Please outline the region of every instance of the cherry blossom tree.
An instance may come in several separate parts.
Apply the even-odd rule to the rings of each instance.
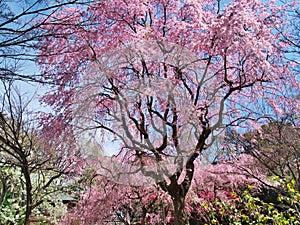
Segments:
[[[55,33],[40,40],[41,48],[39,62],[43,71],[45,80],[53,82],[53,89],[43,98],[43,102],[53,107],[53,112],[44,119],[50,139],[62,135],[73,135],[86,153],[89,142],[96,139],[91,148],[101,150],[101,142],[106,142],[108,133],[120,142],[117,158],[128,165],[134,167],[137,174],[152,178],[161,189],[171,197],[174,210],[174,225],[189,224],[185,203],[195,172],[195,160],[201,159],[201,155],[211,147],[218,134],[226,127],[245,128],[254,128],[264,121],[264,116],[257,111],[257,106],[264,104],[273,108],[275,113],[284,114],[285,109],[297,109],[295,99],[289,98],[300,85],[290,67],[290,62],[284,60],[282,50],[287,45],[279,39],[280,34],[275,30],[285,24],[287,18],[281,17],[286,5],[279,6],[274,2],[235,0],[222,7],[219,1],[135,1],[130,1],[103,1],[84,7],[66,8],[51,16],[50,21],[42,26],[42,32]],[[174,170],[165,167],[172,160],[172,165],[176,165]],[[101,159],[96,161],[104,168]]]

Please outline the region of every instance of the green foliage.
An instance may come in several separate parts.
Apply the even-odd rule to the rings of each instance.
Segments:
[[[190,216],[194,218],[196,224],[216,224],[214,225],[227,224],[241,225],[252,224],[264,224],[285,225],[293,224],[295,225],[300,224],[300,214],[298,210],[300,207],[300,193],[295,190],[294,185],[295,182],[285,183],[282,180],[281,185],[285,185],[286,191],[285,193],[278,194],[278,199],[279,204],[275,204],[270,202],[265,202],[253,194],[251,185],[241,194],[237,195],[233,190],[230,194],[228,200],[225,201],[218,198],[211,200],[205,200],[195,208],[193,210]]]

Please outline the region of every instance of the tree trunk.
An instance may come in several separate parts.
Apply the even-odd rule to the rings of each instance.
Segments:
[[[1,207],[5,199],[5,197],[9,188],[9,186],[8,181],[9,177],[4,175],[3,176],[1,179],[2,187],[0,201],[0,205]]]
[[[188,217],[185,210],[185,196],[177,196],[172,198],[173,202],[174,212],[174,225],[189,225],[189,222]]]
[[[29,224],[29,219],[32,212],[32,186],[31,181],[30,172],[27,160],[25,158],[25,162],[24,165],[22,169],[23,169],[23,173],[25,178],[26,192],[26,204],[25,221],[25,225]]]
[[[191,185],[194,175],[195,168],[194,166],[194,162],[199,155],[204,149],[205,141],[211,132],[210,129],[205,129],[201,135],[197,144],[195,152],[191,155],[186,164],[185,167],[186,174],[182,182],[179,185],[178,181],[184,168],[179,168],[179,170],[171,176],[169,178],[171,183],[167,186],[166,182],[159,182],[160,187],[169,194],[172,198],[174,210],[174,225],[189,225],[189,219],[187,213],[185,209],[185,199]]]

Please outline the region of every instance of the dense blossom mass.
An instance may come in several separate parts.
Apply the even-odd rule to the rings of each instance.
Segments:
[[[83,196],[79,204],[87,207],[81,218],[89,219],[87,223],[102,222],[114,212],[125,220],[124,206],[132,204],[128,199],[135,199],[138,205],[139,214],[144,224],[155,217],[157,222],[163,221],[179,225],[188,224],[192,217],[196,220],[198,214],[189,209],[191,204],[200,204],[195,196],[191,197],[195,188],[194,183],[198,184],[196,188],[207,182],[203,177],[196,176],[201,169],[195,165],[210,148],[216,151],[216,141],[230,126],[238,132],[243,132],[257,129],[271,117],[283,117],[291,115],[299,115],[299,103],[297,99],[299,84],[293,69],[294,63],[286,59],[285,51],[289,46],[287,42],[282,41],[282,35],[289,36],[285,11],[295,6],[291,4],[278,5],[275,1],[262,1],[234,0],[225,5],[217,1],[167,1],[163,0],[139,1],[101,1],[82,7],[67,7],[51,16],[46,24],[42,26],[43,32],[47,31],[50,35],[40,40],[40,53],[38,59],[46,81],[51,81],[53,86],[50,92],[43,97],[43,102],[51,106],[53,111],[43,117],[43,128],[49,139],[62,138],[71,138],[85,155],[86,163],[93,166],[93,170],[103,169],[100,155],[101,143],[112,137],[118,142],[118,162],[134,166],[142,176],[152,178],[158,170],[163,171],[164,179],[156,179],[155,186],[150,186],[145,198],[133,187],[127,189],[100,179],[88,191],[88,195]],[[163,214],[156,218],[154,214],[147,214],[148,205],[158,198],[162,199],[157,210]],[[249,173],[257,179],[268,183],[264,177],[260,177],[252,165]],[[215,199],[218,190],[204,190],[201,197],[213,195]],[[177,167],[173,171],[163,166],[171,159]],[[108,192],[117,192],[109,194],[103,186],[103,182],[108,182],[112,186]],[[223,196],[232,197],[229,189],[224,188]],[[121,196],[129,196],[126,201],[121,201]],[[87,206],[84,201],[92,201],[99,199]],[[223,166],[217,166],[213,169],[224,170]],[[104,209],[102,202],[111,205]],[[159,165],[153,170],[149,170],[152,165]],[[221,176],[216,175],[218,183]]]

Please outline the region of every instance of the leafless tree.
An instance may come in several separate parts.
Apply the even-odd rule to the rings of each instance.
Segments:
[[[90,0],[50,0],[52,1],[36,0],[32,1],[26,0],[18,0],[14,1],[6,0],[0,0],[0,78],[2,80],[17,80],[41,82],[41,78],[37,69],[34,69],[38,48],[37,43],[39,39],[44,38],[49,35],[42,32],[39,28],[47,23],[48,20],[52,15],[63,7],[68,5],[85,4]]]
[[[0,205],[1,207],[11,185],[20,185],[24,192],[23,201],[19,202],[20,207],[25,206],[25,224],[27,224],[34,209],[44,202],[46,196],[63,188],[63,185],[52,186],[54,182],[58,182],[62,176],[68,172],[71,164],[66,161],[64,155],[59,152],[56,146],[52,146],[46,145],[39,133],[38,127],[36,125],[36,121],[33,114],[28,111],[28,105],[30,101],[25,101],[20,93],[10,85],[4,84],[5,93],[1,94],[0,123],[0,177],[2,186],[0,198]],[[4,173],[5,168],[21,171],[21,175],[17,181],[10,180],[10,176]],[[13,184],[10,182],[19,182],[19,184]]]
[[[275,176],[288,182],[295,180],[295,189],[300,190],[300,129],[293,125],[294,117],[282,119],[281,121],[272,121],[267,124],[262,126],[260,131],[256,130],[242,135],[232,131],[228,133],[226,140],[240,152],[244,152],[250,154],[256,158],[258,163],[265,171],[268,175]]]

